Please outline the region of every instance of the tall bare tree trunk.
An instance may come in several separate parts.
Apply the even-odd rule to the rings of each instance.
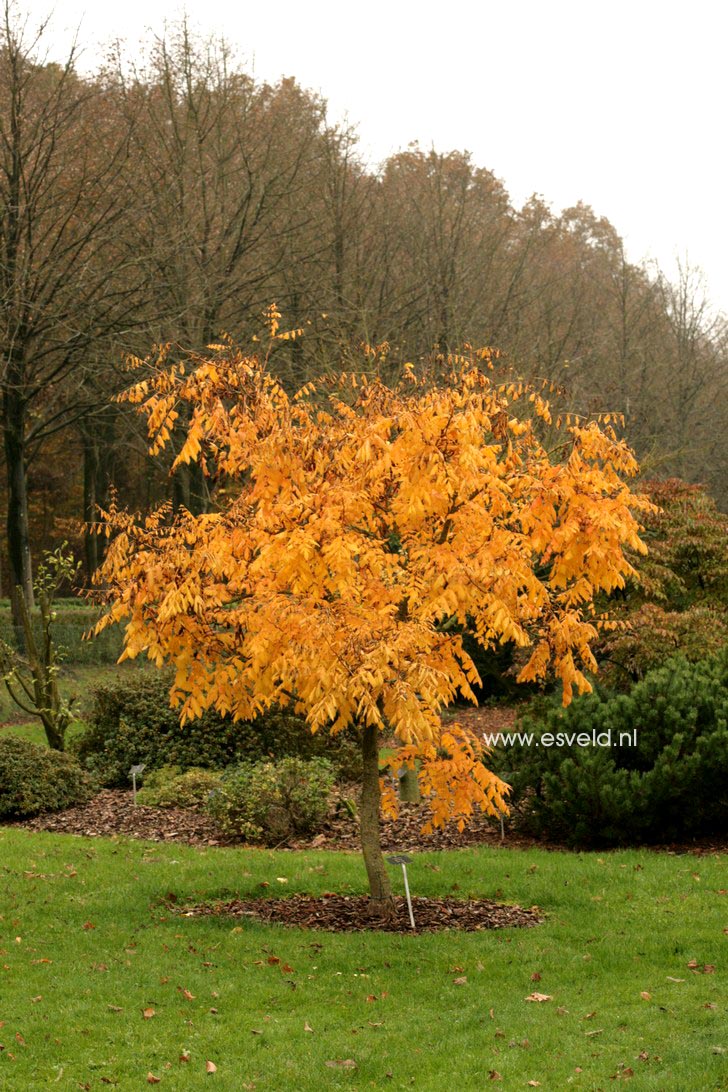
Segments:
[[[17,646],[20,651],[25,651],[23,617],[19,596],[23,596],[29,610],[34,606],[29,527],[27,477],[25,450],[25,420],[24,407],[11,391],[6,391],[3,403],[3,433],[8,493],[7,522],[7,536],[10,571],[11,604]]]
[[[89,583],[99,564],[99,537],[90,526],[97,521],[99,458],[97,446],[93,438],[86,430],[82,430],[83,464],[83,517],[85,526],[84,535],[84,544],[86,577]]]
[[[380,917],[391,917],[394,913],[394,904],[389,876],[382,853],[380,834],[380,796],[379,773],[378,732],[376,726],[365,726],[362,730],[362,749],[363,767],[360,815],[360,831],[362,848],[369,884],[373,915]]]

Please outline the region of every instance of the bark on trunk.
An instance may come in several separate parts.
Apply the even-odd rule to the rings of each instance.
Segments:
[[[85,431],[82,435],[83,450],[84,484],[83,515],[85,527],[84,536],[86,576],[89,583],[99,564],[99,538],[90,526],[96,522],[98,517],[97,508],[99,465],[98,449],[93,439]]]
[[[421,797],[418,774],[417,770],[406,767],[399,774],[399,797],[402,802],[418,804],[421,802]]]
[[[32,579],[28,509],[27,475],[24,438],[25,428],[24,406],[19,400],[6,393],[3,409],[3,427],[8,491],[7,530],[8,551],[10,567],[10,583],[13,620],[18,648],[24,652],[24,633],[18,595],[20,589],[28,607],[32,609],[34,602]]]
[[[379,917],[389,917],[395,913],[390,880],[382,853],[380,834],[380,804],[378,731],[375,726],[365,726],[362,730],[362,749],[363,767],[360,815],[360,831],[362,848],[369,884],[372,913]]]

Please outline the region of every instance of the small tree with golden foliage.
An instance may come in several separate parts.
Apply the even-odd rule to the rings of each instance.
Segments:
[[[380,804],[396,809],[394,795],[380,779],[379,746],[383,733],[393,733],[403,746],[397,762],[416,763],[433,824],[466,820],[476,806],[493,815],[505,810],[506,785],[484,767],[482,745],[462,727],[441,725],[440,713],[459,693],[470,699],[477,674],[453,622],[468,625],[485,648],[509,640],[531,652],[519,678],[536,681],[551,670],[563,681],[564,700],[590,687],[583,671],[595,667],[590,648],[597,631],[590,613],[596,592],[621,586],[631,571],[623,547],[641,548],[634,511],[644,504],[624,483],[636,470],[635,459],[608,422],[552,421],[548,403],[526,385],[494,383],[488,351],[448,358],[438,379],[420,380],[409,366],[397,385],[351,374],[320,381],[289,397],[260,360],[226,344],[172,364],[162,352],[152,375],[126,393],[147,417],[152,454],[164,447],[178,418],[190,423],[175,466],[199,459],[217,500],[217,510],[197,516],[163,507],[141,521],[115,509],[106,514],[106,533],[113,538],[100,574],[111,606],[101,625],[125,620],[125,658],[145,653],[157,665],[169,663],[177,669],[171,695],[184,723],[211,706],[238,719],[251,719],[274,704],[304,713],[312,731],[339,732],[352,724],[360,731],[363,757],[361,840],[372,899],[385,912],[391,905],[391,890],[380,847]],[[281,335],[274,310],[270,316],[272,339]],[[551,435],[551,453],[539,436]]]

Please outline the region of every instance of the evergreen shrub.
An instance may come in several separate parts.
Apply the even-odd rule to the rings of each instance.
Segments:
[[[194,810],[204,810],[211,792],[219,788],[222,781],[222,772],[208,769],[192,768],[184,772],[177,766],[163,766],[157,770],[153,770],[137,795],[137,801],[140,805],[164,808],[182,808]]]
[[[245,841],[276,845],[296,836],[308,836],[316,831],[329,810],[329,797],[334,784],[333,768],[326,759],[316,758],[306,760],[288,756],[277,762],[242,763],[225,771],[221,785],[209,798],[208,811],[228,836]]]
[[[68,754],[29,742],[4,733],[0,738],[0,818],[26,818],[88,802],[96,792],[94,782]]]
[[[693,664],[679,657],[650,672],[626,694],[599,691],[575,698],[567,709],[545,701],[535,704],[517,725],[517,731],[534,734],[532,744],[498,749],[492,754],[492,766],[509,781],[522,825],[535,832],[574,845],[610,846],[724,834],[728,826],[728,649],[720,654]],[[611,746],[579,746],[573,738],[580,733],[611,740]],[[572,740],[567,746],[544,745],[544,734],[558,740],[559,734]],[[636,737],[636,747],[627,741]]]
[[[324,732],[312,734],[304,719],[289,712],[275,709],[262,714],[253,722],[236,721],[210,709],[198,718],[180,727],[178,711],[169,705],[171,678],[168,672],[150,671],[120,678],[95,690],[86,729],[73,742],[74,750],[83,766],[96,774],[105,786],[129,787],[128,771],[133,764],[144,763],[149,771],[168,765],[178,766],[181,772],[192,768],[219,769],[246,760],[275,759],[290,755],[306,758],[327,756],[341,779],[356,779],[360,770],[359,748],[353,735],[342,733],[333,738]]]

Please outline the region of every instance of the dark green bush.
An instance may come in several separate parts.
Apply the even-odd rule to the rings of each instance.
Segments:
[[[519,804],[527,828],[571,844],[601,846],[661,841],[724,833],[728,827],[728,650],[717,656],[694,664],[678,658],[649,673],[626,694],[595,693],[575,699],[567,709],[542,703],[522,719],[516,730],[535,736],[531,746],[517,745],[494,752],[492,764],[512,784],[514,802]],[[607,742],[608,746],[580,745],[573,738],[580,733]],[[566,746],[555,745],[559,737],[569,740]]]
[[[151,772],[137,796],[137,802],[141,805],[165,808],[185,808],[195,810],[203,810],[206,806],[210,793],[220,787],[222,780],[222,772],[213,770],[193,768],[183,772],[176,766],[165,766]]]
[[[355,738],[342,734],[333,739],[324,733],[312,734],[302,718],[281,710],[268,711],[252,722],[237,722],[214,711],[207,711],[199,718],[181,727],[178,712],[169,705],[170,675],[165,672],[150,671],[136,674],[95,689],[86,731],[74,741],[74,749],[82,765],[97,774],[106,786],[129,786],[128,771],[133,764],[145,763],[148,771],[172,764],[184,771],[191,768],[220,769],[247,759],[253,761],[268,757],[279,758],[288,755],[303,757],[327,756],[341,778],[356,778],[360,768],[359,750]]]
[[[95,788],[92,780],[69,755],[27,742],[11,735],[3,734],[0,738],[0,818],[21,818],[58,810],[88,801],[94,794]]]
[[[332,765],[321,757],[307,760],[288,756],[277,762],[243,763],[226,771],[219,789],[212,793],[208,803],[208,811],[227,835],[246,841],[277,845],[295,836],[305,836],[315,832],[328,812],[330,795],[334,782]]]

